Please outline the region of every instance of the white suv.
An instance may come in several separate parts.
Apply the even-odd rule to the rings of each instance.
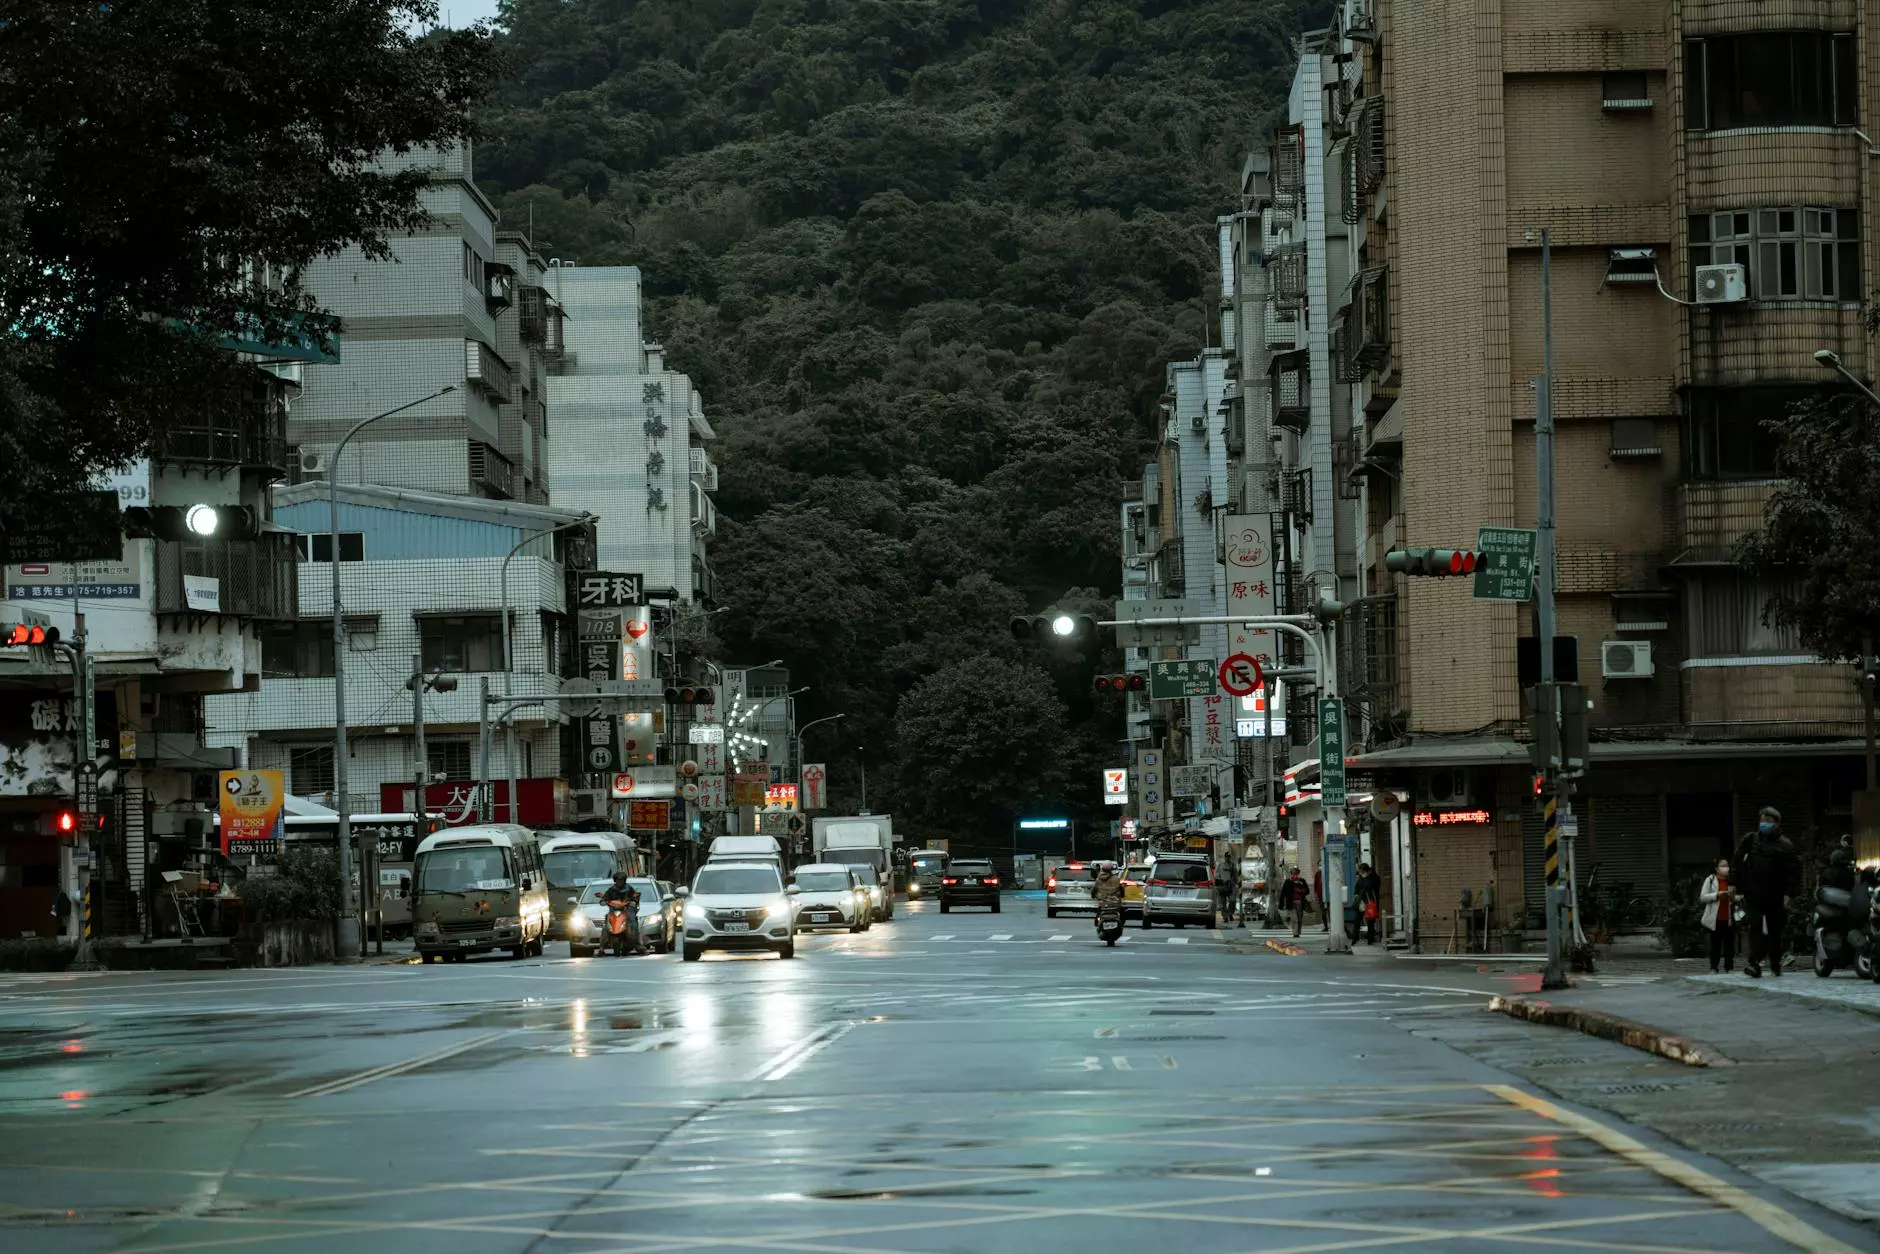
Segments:
[[[687,962],[699,960],[708,948],[735,950],[772,949],[782,958],[794,958],[793,924],[795,889],[785,890],[775,864],[749,862],[709,862],[698,871],[690,890],[678,890],[684,897],[682,958]]]
[[[871,904],[867,891],[849,866],[838,864],[804,864],[795,869],[790,887],[799,891],[796,897],[795,927],[799,931],[836,928],[857,932],[867,930],[872,920]]]

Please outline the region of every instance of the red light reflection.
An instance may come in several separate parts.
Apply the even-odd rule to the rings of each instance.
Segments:
[[[1544,1167],[1520,1174],[1516,1178],[1528,1183],[1529,1187],[1543,1197],[1560,1198],[1566,1194],[1557,1182],[1565,1175],[1559,1167]],[[1528,1138],[1532,1148],[1517,1155],[1520,1159],[1558,1162],[1561,1158],[1552,1135]]]

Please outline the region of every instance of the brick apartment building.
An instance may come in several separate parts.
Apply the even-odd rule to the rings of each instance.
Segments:
[[[1815,659],[1761,616],[1768,595],[1731,562],[1736,540],[1759,524],[1774,472],[1772,441],[1758,422],[1839,380],[1812,357],[1828,347],[1863,379],[1875,374],[1861,297],[1874,289],[1873,143],[1877,4],[1855,0],[1468,0],[1349,0],[1335,29],[1307,37],[1303,56],[1318,63],[1333,149],[1324,193],[1345,200],[1352,264],[1340,314],[1335,438],[1350,441],[1338,479],[1356,486],[1361,530],[1347,682],[1367,744],[1352,769],[1411,800],[1387,843],[1412,861],[1397,877],[1427,950],[1447,944],[1461,891],[1492,889],[1492,923],[1507,932],[1540,925],[1540,829],[1522,737],[1516,637],[1533,634],[1531,607],[1472,601],[1467,580],[1406,579],[1383,571],[1384,552],[1404,546],[1469,548],[1482,524],[1532,526],[1535,516],[1534,390],[1541,367],[1541,231],[1551,233],[1560,634],[1577,636],[1580,678],[1593,702],[1593,764],[1580,792],[1579,874],[1659,901],[1728,848],[1765,803],[1781,807],[1792,835],[1847,832],[1861,773],[1862,706],[1852,667]],[[1740,264],[1747,289],[1714,301],[1696,285],[1698,266]]]

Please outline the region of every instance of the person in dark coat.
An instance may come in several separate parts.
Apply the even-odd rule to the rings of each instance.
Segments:
[[[1758,829],[1745,835],[1733,859],[1745,907],[1748,954],[1745,973],[1752,978],[1761,978],[1763,958],[1767,959],[1773,976],[1781,976],[1787,911],[1797,881],[1798,859],[1792,842],[1781,832],[1781,814],[1773,807],[1764,807],[1759,813]]]
[[[1381,915],[1381,878],[1368,862],[1358,864],[1354,898],[1358,909],[1358,927],[1363,933],[1366,943],[1374,945],[1378,943]]]

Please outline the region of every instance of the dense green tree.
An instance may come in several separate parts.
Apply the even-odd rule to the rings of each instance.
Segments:
[[[1164,364],[1210,342],[1216,215],[1239,207],[1233,192],[1245,149],[1257,145],[1290,78],[1294,32],[1323,22],[1324,0],[507,0],[503,12],[514,75],[490,110],[478,167],[514,224],[532,206],[538,244],[566,261],[640,266],[667,359],[700,383],[720,435],[722,529],[713,559],[729,605],[722,635],[736,658],[785,657],[806,693],[801,715],[846,714],[822,746],[835,805],[857,804],[860,756],[870,762],[870,802],[945,829],[950,821],[993,825],[1036,806],[1102,821],[1097,770],[1116,764],[1117,703],[1092,700],[1089,676],[1115,654],[1021,651],[1005,628],[1011,614],[1060,604],[1099,608],[1117,591],[1118,480],[1135,476],[1154,437]],[[970,791],[936,786],[942,774],[975,780]]]
[[[454,141],[468,133],[468,112],[495,76],[495,49],[479,31],[419,33],[437,14],[432,0],[194,0],[101,4],[94,0],[33,0],[0,5],[0,506],[30,512],[34,499],[84,485],[95,470],[123,464],[145,448],[154,430],[219,402],[236,366],[208,334],[246,325],[278,335],[296,320],[318,335],[334,328],[297,284],[301,266],[350,245],[383,256],[388,236],[419,223],[423,172],[380,169],[379,155]],[[271,267],[279,283],[258,293],[243,267]]]

